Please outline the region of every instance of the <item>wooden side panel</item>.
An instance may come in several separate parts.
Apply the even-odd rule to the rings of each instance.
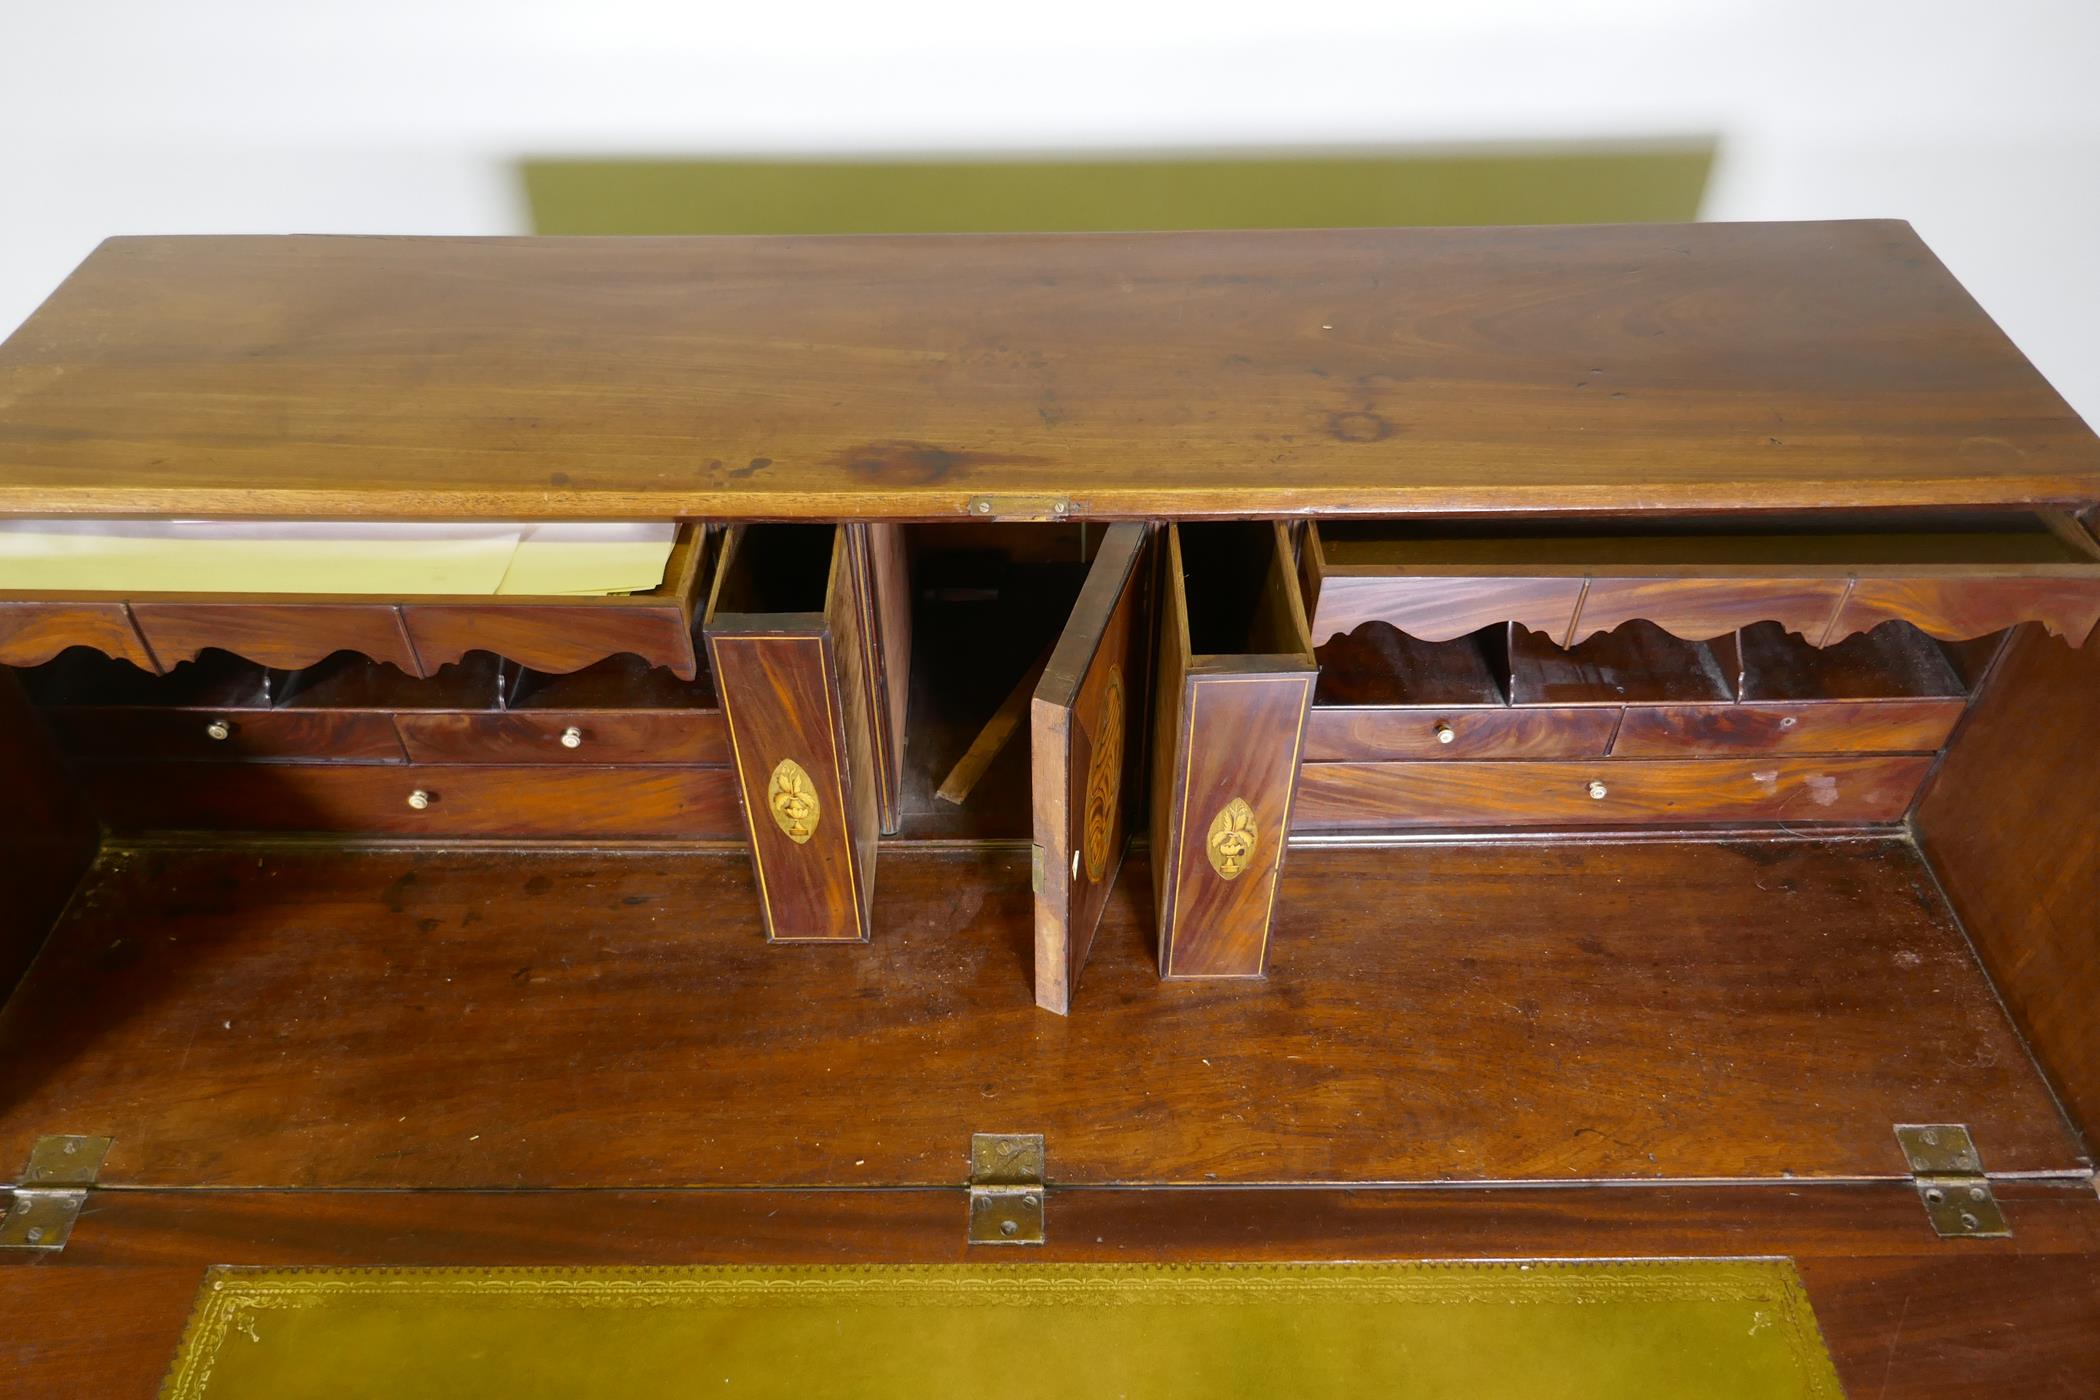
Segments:
[[[389,663],[414,676],[427,676],[404,626],[398,606],[382,603],[348,603],[174,602],[136,602],[130,605],[142,636],[165,668],[216,647],[259,664],[280,669],[298,669],[314,664],[341,650],[355,651],[375,661]]]
[[[1887,752],[1891,753],[1937,752],[1966,708],[1963,699],[1950,697],[1880,701],[1770,702],[1723,705],[1637,706],[1628,708],[1611,750],[1613,757],[1663,757],[1692,754]]]
[[[894,834],[901,826],[904,753],[908,732],[906,721],[912,646],[912,600],[907,549],[903,526],[879,522],[848,526],[848,542],[859,559],[855,569],[863,607],[864,649],[877,775],[877,796],[883,833]]]
[[[1180,849],[1183,787],[1180,759],[1183,718],[1182,703],[1192,663],[1185,596],[1178,585],[1182,567],[1177,531],[1170,525],[1162,534],[1153,686],[1151,736],[1147,758],[1149,865],[1160,954],[1163,966],[1165,939],[1162,931],[1172,926],[1177,914],[1174,862],[1160,853]]]
[[[1621,712],[1613,706],[1453,708],[1346,706],[1314,706],[1308,717],[1305,762],[1374,761],[1413,759],[1602,757],[1609,747]]]
[[[823,631],[802,634],[718,631],[711,628],[706,641],[729,730],[768,937],[772,941],[866,941],[865,899],[846,798],[848,776],[832,638]]]
[[[1820,577],[1595,577],[1589,580],[1567,639],[1572,644],[1638,619],[1650,621],[1679,638],[1702,641],[1762,621],[1778,621],[1789,631],[1820,639],[1845,593],[1846,579],[1828,574]]]
[[[71,646],[87,646],[155,673],[161,669],[137,628],[127,606],[121,602],[0,601],[0,664],[21,667],[38,666]]]
[[[1892,620],[1906,621],[1934,637],[1952,641],[1967,640],[2034,620],[2076,645],[2084,643],[2100,620],[2100,581],[2090,577],[2013,576],[1881,577],[1868,575],[1858,578],[1825,639],[1834,642]]]
[[[13,675],[0,669],[0,793],[0,904],[0,1001],[11,990],[62,909],[97,848],[97,832],[36,712]]]
[[[227,763],[81,763],[82,784],[92,806],[108,825],[119,831],[186,830],[348,833],[440,838],[662,838],[734,841],[740,829],[734,780],[723,768],[586,768],[467,766],[422,768],[399,765]],[[408,799],[420,790],[427,804],[416,808]]]
[[[1142,810],[1148,674],[1150,552],[1148,527],[1127,523],[1110,526],[1071,616],[1031,700],[1031,767],[1034,841],[1041,870],[1034,903],[1036,1003],[1045,1009],[1065,1015],[1122,861],[1134,817]]]
[[[489,651],[539,671],[564,673],[576,671],[617,654],[632,653],[689,681],[698,674],[690,604],[676,600],[646,601],[638,597],[617,602],[537,602],[409,603],[402,608],[409,637],[429,672],[460,660],[473,650]]]
[[[2095,1007],[2100,1005],[2100,776],[2096,776],[2091,750],[2100,734],[2100,646],[2075,650],[2031,625],[2016,634],[1959,731],[1913,819],[1918,841],[2010,1010],[2071,1114],[2090,1139],[2100,1134],[2100,1034],[2095,1034]]]
[[[1311,636],[1315,648],[1370,621],[1383,621],[1422,641],[1448,641],[1487,626],[1513,621],[1559,640],[1569,631],[1584,582],[1580,576],[1508,577],[1387,576],[1329,572],[1320,579],[1317,609],[1312,619]]]
[[[826,614],[831,635],[830,661],[837,704],[833,708],[836,750],[842,757],[843,800],[841,808],[847,827],[854,879],[852,889],[862,940],[872,935],[871,915],[878,843],[882,825],[879,766],[876,754],[876,709],[882,703],[874,688],[877,678],[868,660],[875,644],[867,632],[871,619],[868,573],[857,567],[847,543],[850,531],[842,526],[835,541],[826,593]]]
[[[1301,742],[1315,676],[1310,670],[1190,675],[1179,696],[1161,695],[1161,704],[1175,703],[1181,720],[1175,735],[1174,754],[1177,843],[1171,848],[1172,919],[1160,928],[1160,972],[1167,977],[1253,977],[1265,973],[1270,929],[1298,777]]]
[[[1498,762],[1311,764],[1302,774],[1295,832],[1523,825],[1667,825],[1710,822],[1891,823],[1902,820],[1934,760],[1930,755],[1756,760],[1608,760],[1600,763]]]

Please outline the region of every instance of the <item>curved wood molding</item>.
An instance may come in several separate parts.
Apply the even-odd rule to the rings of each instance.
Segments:
[[[1384,622],[1421,641],[1445,642],[1512,620],[1569,647],[1638,619],[1685,641],[1707,641],[1762,622],[1776,622],[1820,648],[1900,620],[1942,641],[1965,641],[2032,621],[2081,647],[2100,624],[2100,580],[2032,575],[1985,577],[1946,575],[1800,578],[1716,577],[1401,577],[1329,576],[1323,580],[1311,632],[1318,647],[1371,622]]]
[[[123,602],[17,602],[0,602],[0,665],[30,668],[48,662],[70,647],[85,646],[157,673],[162,669]]]
[[[623,653],[637,655],[650,665],[666,667],[683,680],[695,680],[699,668],[690,615],[676,603],[638,603],[609,605],[553,603],[408,604],[402,609],[407,636],[430,673],[475,651],[489,651],[537,671],[567,674]]]
[[[412,676],[427,676],[401,622],[398,607],[382,603],[272,603],[237,600],[222,602],[141,602],[130,605],[141,633],[166,667],[213,649],[224,650],[263,666],[300,670],[346,649],[395,666]]]

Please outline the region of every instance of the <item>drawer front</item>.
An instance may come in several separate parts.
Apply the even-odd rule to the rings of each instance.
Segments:
[[[1503,762],[1307,764],[1301,776],[1294,832],[1537,825],[1677,825],[1720,822],[1879,823],[1901,820],[1934,760],[1923,755],[1816,759],[1637,761],[1607,760],[1587,763]]]
[[[224,711],[177,709],[67,707],[45,711],[53,731],[66,751],[85,758],[209,760],[269,759],[401,764],[407,759],[390,715],[376,712],[310,710]]]
[[[1617,706],[1452,708],[1338,706],[1313,708],[1308,719],[1305,756],[1307,762],[1422,760],[1478,758],[1563,758],[1602,757],[1608,750],[1619,715]]]
[[[471,764],[644,764],[722,766],[731,762],[727,733],[720,711],[552,711],[401,714],[395,719],[410,757],[418,763]]]
[[[1782,753],[1931,753],[1941,749],[1966,706],[1961,698],[1926,699],[1629,707],[1612,748],[1613,757],[1664,757],[1687,754]]]
[[[85,764],[81,765],[83,786],[98,815],[116,831],[169,829],[352,833],[414,837],[495,838],[669,838],[734,840],[742,835],[732,772],[720,768],[408,767],[283,764]],[[427,798],[419,809],[409,799],[419,791]]]

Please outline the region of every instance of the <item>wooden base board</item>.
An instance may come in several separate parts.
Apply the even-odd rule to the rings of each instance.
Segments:
[[[2075,1173],[2089,1167],[1914,849],[1899,840],[1834,842],[1430,846],[1292,852],[1266,982],[1161,984],[1154,975],[1143,862],[1124,871],[1069,1020],[1035,1010],[1026,858],[1009,853],[885,854],[871,945],[801,949],[764,944],[746,860],[725,855],[247,848],[108,850],[0,1020],[0,1160],[22,1161],[36,1136],[59,1131],[113,1136],[102,1181],[121,1187],[425,1188],[955,1185],[972,1131],[1045,1132],[1053,1181],[1077,1185],[1899,1178],[1906,1169],[1889,1127],[1903,1121],[1964,1121],[1993,1173]]]
[[[1125,1261],[1788,1255],[1795,1260],[1848,1394],[1891,1400],[1988,1394],[2083,1395],[2100,1369],[2100,1203],[2088,1187],[2012,1182],[2000,1187],[2013,1239],[1948,1242],[1934,1238],[1908,1184],[1352,1190],[1053,1190],[1047,1243],[1029,1261]],[[0,1341],[0,1367],[22,1394],[148,1394],[162,1378],[207,1265],[607,1265],[762,1262],[988,1262],[963,1242],[964,1198],[959,1190],[417,1193],[241,1193],[95,1191],[65,1253],[33,1265],[0,1266],[0,1308],[11,1320]]]

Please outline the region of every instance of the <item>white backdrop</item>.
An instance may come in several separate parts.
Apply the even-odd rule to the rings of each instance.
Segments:
[[[1382,4],[985,3],[732,5],[616,0],[0,0],[0,333],[13,328],[100,237],[119,232],[512,232],[526,227],[513,165],[529,154],[978,153],[1452,145],[1481,142],[1718,136],[1721,154],[1703,214],[1718,219],[1872,216],[1908,217],[2089,421],[2100,415],[2100,0],[1389,0]]]

